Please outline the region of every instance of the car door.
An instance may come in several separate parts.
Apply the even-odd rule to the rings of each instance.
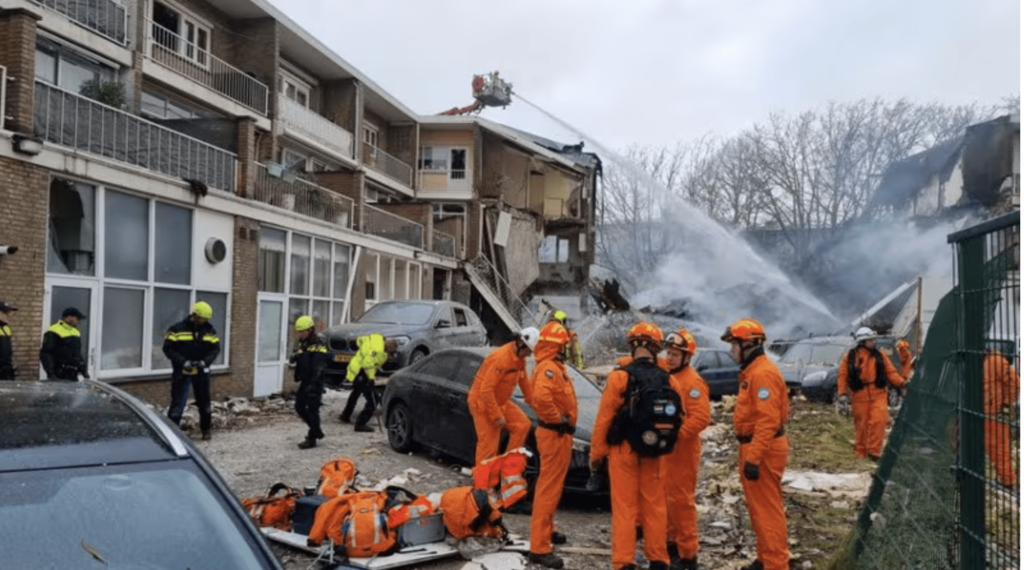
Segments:
[[[413,393],[414,401],[410,403],[410,409],[413,419],[413,429],[417,440],[431,447],[440,448],[444,435],[443,418],[451,402],[449,391],[452,385],[450,379],[457,372],[461,359],[458,352],[442,352],[433,355],[415,370]]]
[[[453,342],[453,337],[455,333],[454,320],[451,307],[448,305],[441,305],[436,312],[434,316],[434,328],[435,350],[440,350],[456,346]]]
[[[444,395],[444,407],[437,419],[439,438],[438,443],[440,449],[457,458],[472,463],[475,457],[475,448],[476,442],[475,431],[468,406],[468,392],[474,376],[482,361],[482,357],[471,353],[458,352],[460,358],[453,373],[447,377],[439,380],[439,385]]]
[[[467,313],[467,308],[456,306],[452,308],[454,320],[453,322],[454,328],[454,342],[459,346],[476,346],[474,330],[471,326],[470,316]]]

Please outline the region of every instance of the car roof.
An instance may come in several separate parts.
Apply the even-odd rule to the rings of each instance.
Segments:
[[[0,382],[0,471],[80,466],[162,460],[188,456],[189,452],[181,437],[149,407],[122,391],[100,382]]]

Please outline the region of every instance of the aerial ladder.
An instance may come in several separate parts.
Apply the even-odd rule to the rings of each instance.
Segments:
[[[457,116],[478,113],[486,107],[505,107],[511,103],[512,89],[512,84],[499,77],[499,73],[496,71],[486,75],[474,75],[472,82],[472,93],[475,100],[472,104],[464,107],[455,107],[437,114],[445,116]]]

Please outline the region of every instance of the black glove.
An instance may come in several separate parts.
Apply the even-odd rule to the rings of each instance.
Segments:
[[[743,469],[743,473],[747,480],[755,481],[759,479],[759,465],[753,463],[745,462]]]

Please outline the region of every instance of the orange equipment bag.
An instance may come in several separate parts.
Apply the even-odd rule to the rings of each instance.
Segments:
[[[342,457],[338,457],[324,464],[321,469],[321,474],[316,493],[326,497],[332,498],[345,493],[351,488],[358,473],[354,462],[348,458]]]
[[[496,504],[493,494],[481,489],[474,489],[468,486],[452,488],[443,493],[440,502],[440,508],[443,513],[443,522],[450,535],[459,540],[472,536],[504,538],[507,533],[501,521],[501,513]]]
[[[384,493],[364,493],[353,501],[346,520],[341,527],[342,545],[346,555],[350,557],[367,557],[390,552],[396,547],[396,533],[389,528],[385,511],[385,503],[388,496]]]
[[[410,502],[399,503],[389,508],[387,514],[388,527],[392,529],[396,529],[407,522],[415,518],[428,515],[434,513],[434,508],[428,497],[424,496],[419,496]]]
[[[531,452],[524,448],[519,448],[485,460],[479,463],[473,470],[474,488],[484,490],[494,494],[498,508],[504,511],[526,496],[528,491],[528,484],[524,475]]]
[[[331,499],[319,507],[316,511],[313,525],[310,530],[307,543],[314,546],[319,545],[325,538],[329,538],[337,545],[341,545],[343,541],[341,529],[351,510],[352,505],[356,500],[366,496],[377,496],[378,492],[367,492],[365,493],[348,493],[340,495]]]
[[[265,497],[242,499],[242,505],[257,525],[261,527],[273,527],[283,530],[290,530],[292,525],[291,516],[295,506],[295,501],[302,493],[282,483],[276,483],[270,489]],[[286,491],[282,496],[276,496],[280,491]]]

